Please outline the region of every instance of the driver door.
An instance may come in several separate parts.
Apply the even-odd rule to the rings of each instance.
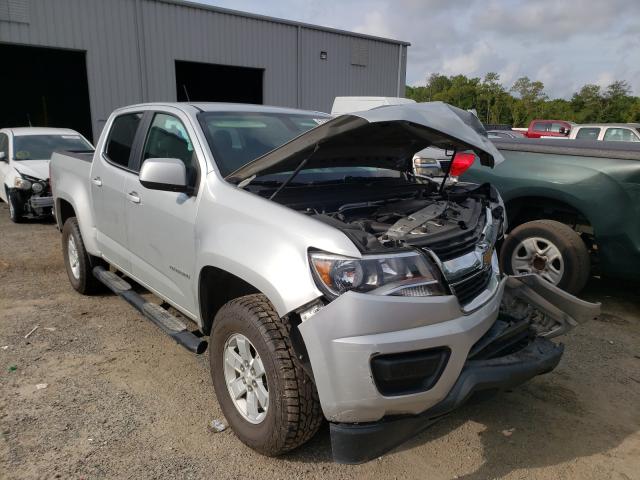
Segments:
[[[195,221],[199,199],[197,195],[201,169],[193,141],[195,134],[187,129],[188,120],[180,118],[179,114],[157,111],[153,115],[146,133],[136,169],[137,173],[147,158],[176,158],[185,163],[189,184],[194,187],[194,194],[181,193],[148,189],[141,184],[137,175],[126,178],[125,193],[128,214],[127,218],[132,264],[132,274],[144,284],[195,317],[197,306],[194,284],[197,280],[195,269],[195,256],[196,246]]]

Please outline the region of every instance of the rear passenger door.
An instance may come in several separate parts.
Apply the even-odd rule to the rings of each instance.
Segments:
[[[129,178],[137,178],[136,174],[131,168],[134,148],[144,115],[143,111],[119,114],[112,122],[108,136],[105,142],[101,147],[101,154],[95,156],[91,172],[91,187],[96,228],[96,239],[100,249],[105,258],[127,273],[131,271],[131,263],[128,245],[128,237],[126,215],[125,181]]]
[[[196,247],[195,220],[199,199],[198,195],[202,174],[205,170],[204,159],[200,159],[193,141],[196,137],[187,117],[179,111],[158,111],[149,114],[149,124],[139,151],[136,175],[128,176],[125,183],[125,192],[127,199],[127,214],[130,237],[129,243],[132,255],[132,274],[141,282],[164,297],[187,313],[195,317],[197,302],[193,286],[197,280],[195,269],[195,255]],[[195,193],[190,194],[148,189],[141,185],[137,173],[148,158],[177,158],[185,164],[188,180]]]

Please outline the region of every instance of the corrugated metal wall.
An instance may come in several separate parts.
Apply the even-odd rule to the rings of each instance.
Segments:
[[[116,107],[144,101],[176,101],[175,60],[180,60],[264,68],[264,103],[329,111],[335,95],[403,95],[406,64],[406,46],[396,42],[365,38],[288,22],[279,22],[263,18],[156,0],[10,0],[26,5],[26,21],[9,21],[0,17],[0,42],[81,50],[86,51],[87,69],[94,136],[98,136],[109,113]],[[320,52],[326,52],[326,59],[321,59]],[[51,72],[52,75],[64,75],[64,72]]]

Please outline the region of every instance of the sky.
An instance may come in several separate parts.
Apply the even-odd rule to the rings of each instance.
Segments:
[[[518,77],[527,76],[533,80],[541,80],[545,85],[545,92],[552,98],[568,98],[584,84],[595,83],[604,87],[615,80],[627,80],[635,95],[640,95],[640,0],[347,0],[196,0],[201,3],[406,41],[412,43],[408,50],[407,84],[424,86],[426,77],[433,73],[452,75],[482,76],[491,71],[499,73],[503,84],[509,88]]]

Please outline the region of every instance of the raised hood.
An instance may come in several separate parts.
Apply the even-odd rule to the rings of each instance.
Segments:
[[[412,169],[411,161],[415,153],[429,146],[459,151],[472,150],[478,155],[482,164],[491,167],[503,161],[503,157],[488,138],[482,125],[473,114],[441,102],[386,106],[336,117],[256,159],[227,176],[228,181],[236,183],[254,176],[293,171],[303,159],[310,157],[305,168],[352,166],[368,166],[401,170]]]

